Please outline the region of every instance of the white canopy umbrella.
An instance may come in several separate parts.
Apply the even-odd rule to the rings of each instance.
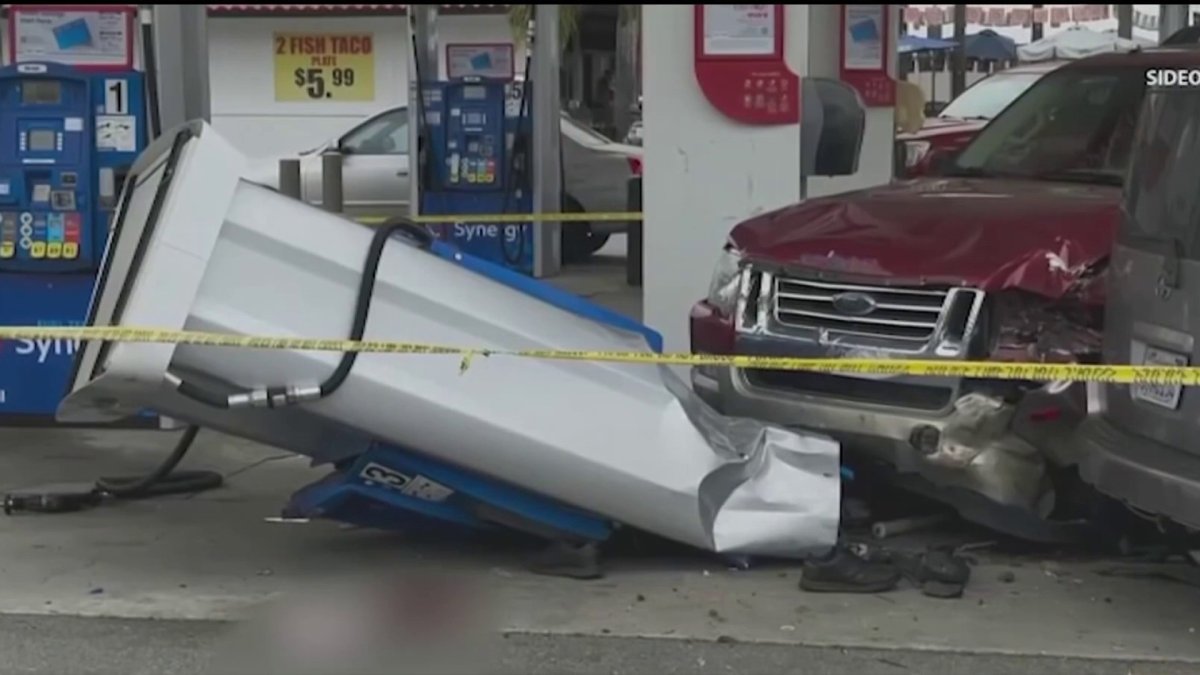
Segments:
[[[1018,47],[1018,59],[1023,62],[1036,62],[1060,59],[1078,59],[1097,54],[1114,52],[1121,53],[1132,51],[1144,46],[1137,41],[1120,37],[1114,33],[1097,32],[1081,26],[1076,26],[1029,44]]]

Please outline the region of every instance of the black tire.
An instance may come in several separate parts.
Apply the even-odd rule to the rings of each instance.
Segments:
[[[598,251],[607,243],[609,235],[594,232],[590,224],[585,222],[563,223],[561,230],[561,262],[565,265],[586,262],[594,253]],[[579,202],[569,195],[564,195],[562,201],[562,209],[564,213],[585,213],[585,209]]]

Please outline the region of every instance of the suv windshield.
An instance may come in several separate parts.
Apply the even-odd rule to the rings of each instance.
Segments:
[[[1068,67],[1045,75],[983,129],[947,168],[948,175],[1008,177],[1121,185],[1129,157],[1145,84],[1144,68],[1128,67],[1098,69]]]
[[[952,101],[938,116],[943,118],[974,119],[992,119],[1041,77],[1042,73],[1017,73],[1007,74],[1002,72],[988,77],[976,83]]]
[[[1126,184],[1124,229],[1125,238],[1133,237],[1175,243],[1179,253],[1191,257],[1197,256],[1197,226],[1200,222],[1200,193],[1196,184],[1197,170],[1200,166],[1200,90],[1175,89],[1168,92],[1156,91],[1149,94],[1142,112],[1131,170]]]

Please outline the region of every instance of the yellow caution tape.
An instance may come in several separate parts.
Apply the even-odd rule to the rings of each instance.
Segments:
[[[849,375],[897,375],[1040,381],[1081,381],[1126,384],[1139,383],[1200,386],[1200,367],[1018,363],[884,359],[795,358],[740,355],[729,356],[682,353],[623,352],[583,350],[498,350],[380,340],[362,340],[253,336],[126,327],[0,327],[0,339],[62,339],[88,341],[158,343],[266,349],[429,355],[454,355],[462,358],[461,370],[468,368],[472,358],[498,356],[552,360],[625,363],[653,365],[716,366],[776,370],[800,370]]]
[[[643,212],[616,212],[584,213],[574,212],[570,213],[513,214],[467,214],[429,215],[410,217],[408,219],[418,224],[455,224],[472,223],[495,224],[518,224],[542,222],[581,223],[643,221]],[[381,224],[390,219],[385,216],[362,216],[352,218],[357,222],[369,225]]]

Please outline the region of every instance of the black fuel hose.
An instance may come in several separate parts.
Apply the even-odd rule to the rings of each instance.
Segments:
[[[385,246],[395,233],[404,232],[421,247],[427,249],[433,245],[434,237],[429,231],[405,218],[394,218],[376,228],[364,262],[348,339],[352,341],[360,341],[364,336],[379,266]],[[176,388],[180,394],[207,406],[218,408],[229,408],[233,399],[251,396],[254,392],[248,389],[233,395],[227,395],[190,382],[180,380]],[[357,359],[358,351],[344,352],[336,368],[318,387],[317,400],[331,395],[345,383]],[[289,387],[274,386],[266,388],[264,403],[265,407],[275,407],[276,397],[283,396],[286,405],[298,402],[288,399]]]
[[[205,470],[175,471],[177,466],[191,448],[199,431],[199,426],[192,425],[187,427],[169,457],[151,473],[141,477],[101,477],[96,482],[96,487],[101,493],[120,499],[137,499],[174,494],[194,493],[221,487],[225,478],[218,472]]]

